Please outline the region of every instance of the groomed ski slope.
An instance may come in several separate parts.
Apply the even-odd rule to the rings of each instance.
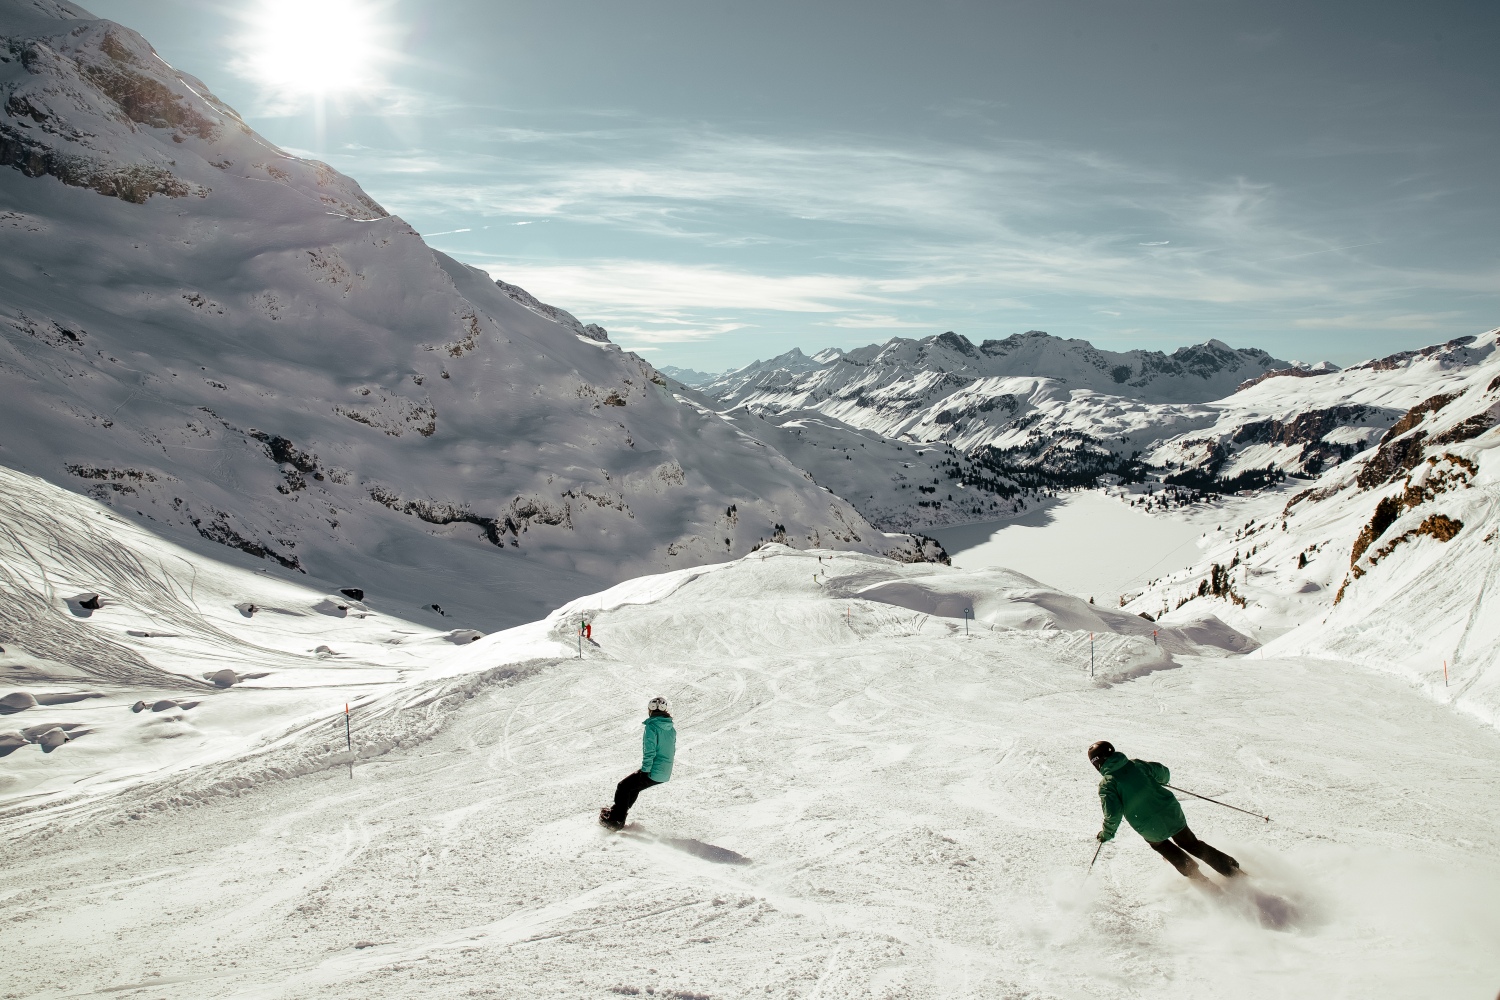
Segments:
[[[1086,633],[976,626],[846,595],[885,581],[917,587],[935,571],[857,555],[819,555],[776,546],[733,563],[629,582],[550,617],[453,651],[447,673],[368,698],[355,713],[354,744],[397,745],[358,764],[316,755],[343,745],[342,721],[331,713],[301,741],[47,809],[5,811],[6,996],[295,997],[1112,997],[1493,997],[1500,978],[1500,733],[1424,698],[1397,678],[1337,664],[1179,653],[1089,680]],[[1208,896],[1174,873],[1127,829],[1084,878],[1100,816],[1084,747],[1103,736],[1130,754],[1168,762],[1175,783],[1273,816],[1271,825],[1200,802],[1185,805],[1195,832],[1237,856],[1272,900]],[[644,702],[657,693],[672,699],[680,735],[674,780],[641,796],[638,833],[606,834],[593,819],[616,780],[636,766]],[[596,646],[568,660],[577,613],[592,607]],[[302,774],[280,765],[293,752],[325,766]]]

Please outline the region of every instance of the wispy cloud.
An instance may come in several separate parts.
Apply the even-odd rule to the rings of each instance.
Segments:
[[[840,316],[833,319],[819,321],[817,325],[847,329],[918,329],[931,330],[932,323],[902,320],[894,316],[888,315],[860,314],[856,313]]]
[[[1291,325],[1303,329],[1356,330],[1365,329],[1421,331],[1444,328],[1462,314],[1453,312],[1394,315],[1349,314],[1323,317],[1305,317],[1294,319]]]
[[[611,260],[553,265],[476,259],[476,255],[467,255],[497,277],[521,285],[548,300],[573,304],[592,310],[647,310],[664,313],[693,309],[744,309],[802,313],[830,313],[875,302],[892,301],[893,290],[908,288],[907,282],[889,282],[845,275],[801,275],[775,276],[708,266],[634,260]]]
[[[1423,329],[1410,305],[1393,317],[1391,305],[1414,289],[1492,292],[1495,269],[1425,270],[1389,264],[1367,255],[1389,240],[1382,231],[1326,230],[1307,207],[1273,184],[1242,177],[1203,180],[1047,142],[895,143],[850,135],[766,136],[604,116],[576,128],[499,127],[467,131],[462,151],[396,150],[350,157],[389,207],[402,214],[442,220],[455,231],[549,222],[545,255],[452,248],[454,254],[641,343],[699,341],[763,326],[768,314],[799,315],[805,325],[854,331],[934,328],[921,317],[943,309],[1033,314],[1038,301],[1066,301],[1086,316],[1118,318],[1126,303],[1139,321],[1201,307],[1281,314],[1283,329]],[[602,243],[617,252],[558,253],[556,241],[570,239],[570,248]],[[1298,320],[1326,309],[1348,318]]]

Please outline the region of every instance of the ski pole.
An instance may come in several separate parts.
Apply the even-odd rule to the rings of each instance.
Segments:
[[[1271,821],[1270,817],[1255,813],[1251,811],[1230,805],[1197,793],[1166,784],[1164,787],[1193,796],[1200,799],[1232,809],[1263,820],[1267,823]]]
[[[1086,879],[1092,870],[1102,849],[1104,841],[1100,841],[1094,855],[1089,864],[1086,874]]]

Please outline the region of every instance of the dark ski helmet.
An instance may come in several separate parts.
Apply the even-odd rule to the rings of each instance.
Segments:
[[[1093,766],[1097,769],[1105,759],[1116,752],[1114,746],[1108,741],[1101,740],[1096,742],[1089,747],[1087,752],[1088,758]]]

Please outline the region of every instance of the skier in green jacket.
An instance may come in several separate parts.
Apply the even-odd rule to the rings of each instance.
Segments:
[[[644,722],[642,762],[639,770],[627,776],[618,783],[612,805],[602,808],[599,815],[600,822],[607,827],[617,830],[625,826],[629,809],[633,806],[642,790],[670,780],[675,753],[676,733],[666,698],[655,697],[648,704],[648,717]]]
[[[1189,828],[1180,804],[1165,786],[1170,781],[1170,771],[1164,764],[1128,758],[1107,741],[1098,741],[1088,748],[1088,759],[1103,776],[1098,787],[1105,820],[1097,838],[1103,844],[1114,837],[1122,817],[1163,857],[1185,876],[1207,881],[1191,855],[1204,861],[1222,876],[1232,877],[1241,873],[1239,862],[1197,838]]]

